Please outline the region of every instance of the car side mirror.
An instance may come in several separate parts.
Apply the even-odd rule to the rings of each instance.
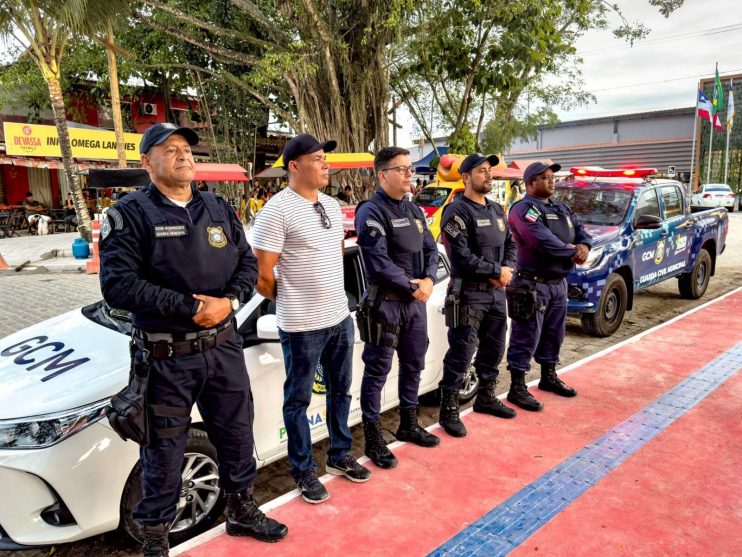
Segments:
[[[257,323],[257,334],[258,338],[266,340],[279,340],[279,334],[276,315],[274,314],[267,314],[269,315],[264,315],[258,318]]]
[[[657,229],[661,228],[663,223],[661,219],[655,216],[649,215],[642,215],[635,221],[634,226],[635,229]]]

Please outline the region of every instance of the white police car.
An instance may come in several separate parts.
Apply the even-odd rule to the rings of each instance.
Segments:
[[[140,496],[139,446],[122,441],[110,428],[103,412],[111,396],[125,386],[129,369],[129,316],[100,302],[35,325],[0,340],[0,545],[2,549],[71,542],[123,526],[132,536],[138,533],[129,513]],[[255,404],[254,435],[258,467],[286,456],[286,436],[281,409],[282,389],[285,374],[272,303],[257,294],[237,312],[238,329],[244,339],[244,355],[251,380]],[[219,491],[215,452],[200,424],[200,417],[194,412],[183,471],[184,482],[178,514],[172,528],[172,543],[178,543],[212,526],[224,509],[224,498]],[[435,390],[442,373],[442,361],[447,347],[445,322],[440,311],[444,302],[449,267],[445,252],[439,247],[441,255],[436,286],[428,304],[430,346],[420,386],[420,393]],[[355,309],[364,285],[364,272],[358,248],[348,240],[345,253],[345,288],[351,310]],[[319,370],[315,390],[307,415],[315,441],[327,436],[321,370]],[[359,395],[362,370],[360,338],[356,332],[350,417],[352,425],[361,421]],[[382,397],[384,410],[398,405],[396,358]],[[473,396],[477,383],[475,377],[465,386],[464,399]]]

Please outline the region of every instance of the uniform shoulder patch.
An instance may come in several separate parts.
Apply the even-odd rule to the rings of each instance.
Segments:
[[[110,220],[112,226],[114,230],[119,231],[123,229],[123,218],[119,210],[114,207],[110,207],[107,211],[107,220]]]
[[[378,235],[385,236],[387,235],[382,225],[377,221],[373,219],[366,219],[365,223],[366,227],[370,229],[369,234],[373,237],[377,237]]]
[[[540,213],[535,207],[531,206],[525,214],[524,219],[528,221],[533,223],[537,221],[540,216],[541,216]]]

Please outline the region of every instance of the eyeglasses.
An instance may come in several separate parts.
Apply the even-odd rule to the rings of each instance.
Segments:
[[[332,225],[331,221],[327,214],[323,205],[318,201],[313,204],[314,209],[320,216],[323,227],[327,229],[331,229]]]
[[[388,168],[381,170],[385,172],[388,171],[397,171],[400,175],[415,174],[415,166],[397,166],[395,167]]]

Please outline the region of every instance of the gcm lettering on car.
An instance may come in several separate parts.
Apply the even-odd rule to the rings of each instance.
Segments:
[[[28,366],[27,370],[33,370],[44,365],[44,371],[53,372],[43,377],[40,381],[47,381],[61,374],[87,362],[91,359],[86,357],[74,360],[66,359],[75,352],[71,347],[64,351],[65,344],[60,342],[48,342],[48,336],[36,336],[22,341],[6,348],[0,352],[0,357],[11,357],[15,356],[14,363],[20,366]],[[46,356],[51,352],[56,353],[44,359],[37,360]],[[45,349],[45,353],[40,352]]]

